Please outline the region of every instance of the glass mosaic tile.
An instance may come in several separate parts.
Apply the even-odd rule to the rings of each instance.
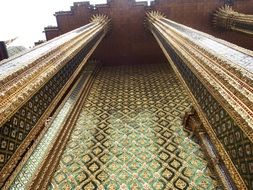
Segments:
[[[218,183],[213,179],[202,151],[199,145],[195,143],[192,139],[193,134],[189,131],[185,130],[181,124],[181,115],[191,104],[189,98],[173,72],[166,64],[154,64],[152,65],[144,65],[107,67],[103,67],[95,80],[89,95],[86,100],[83,106],[75,127],[68,142],[57,169],[49,185],[49,189],[160,189],[215,189]]]

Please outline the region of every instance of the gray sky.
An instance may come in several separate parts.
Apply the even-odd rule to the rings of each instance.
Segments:
[[[0,40],[4,41],[15,37],[19,37],[10,45],[22,45],[26,47],[32,47],[35,41],[45,39],[45,34],[42,32],[45,26],[52,25],[56,25],[56,20],[53,14],[57,11],[65,10],[69,10],[74,1],[78,2],[83,0],[1,0],[1,9],[0,13],[1,23],[0,36]],[[101,4],[106,3],[106,0],[90,0],[90,4]],[[136,0],[139,1],[144,1],[142,0]]]

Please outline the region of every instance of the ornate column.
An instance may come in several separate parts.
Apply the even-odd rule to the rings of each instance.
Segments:
[[[205,130],[214,146],[218,151],[220,159],[225,165],[230,174],[232,181],[230,181],[223,169],[216,170],[218,174],[222,179],[225,188],[237,189],[245,189],[253,187],[253,172],[252,168],[253,164],[253,93],[253,52],[239,47],[209,35],[177,23],[165,18],[160,12],[150,12],[146,14],[148,27],[159,44],[169,62],[181,81],[187,89],[194,103],[194,107],[197,112]]]
[[[253,15],[250,15],[239,13],[233,10],[231,6],[227,5],[225,5],[217,10],[214,14],[213,22],[216,27],[220,27],[228,30],[232,30],[242,32],[248,34],[253,35]]]
[[[110,21],[106,16],[100,15],[96,15],[91,18],[91,22],[86,25],[47,42],[30,50],[25,53],[1,62],[0,63],[0,114],[1,139],[0,146],[0,187],[4,184],[22,158],[37,140],[38,135],[47,128],[46,122],[52,115],[59,104],[64,98],[71,87],[77,79],[83,67],[92,53],[106,34],[108,30]]]

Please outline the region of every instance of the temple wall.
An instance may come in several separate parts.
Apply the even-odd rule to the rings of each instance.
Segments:
[[[108,15],[112,20],[112,30],[111,32],[95,52],[94,57],[101,60],[106,64],[118,64],[119,62],[122,64],[133,64],[143,62],[148,63],[152,63],[165,61],[165,59],[156,43],[149,33],[145,29],[143,25],[146,11],[151,10],[159,10],[165,14],[167,18],[210,34],[236,44],[245,48],[253,50],[253,38],[247,35],[231,31],[225,31],[212,27],[212,15],[215,10],[224,4],[224,0],[176,0],[158,0],[150,7],[144,6],[145,3],[137,3],[132,0],[112,0],[106,5],[99,5],[95,9],[87,3],[74,3],[70,11],[56,13],[56,17],[59,30],[58,36],[88,23],[90,16],[94,14],[101,13]],[[234,7],[235,10],[243,13],[253,14],[253,0],[235,0]],[[46,35],[48,40],[56,36],[56,31],[46,31]]]

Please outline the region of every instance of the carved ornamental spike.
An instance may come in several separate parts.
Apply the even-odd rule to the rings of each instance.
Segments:
[[[253,15],[250,15],[239,13],[233,10],[231,6],[227,5],[225,5],[217,10],[214,14],[213,22],[216,27],[224,28],[224,29],[237,31],[252,35],[253,35]]]
[[[104,23],[105,23],[109,21],[110,19],[109,20],[108,16],[101,14],[98,14],[94,15],[91,17],[90,22],[96,22],[101,23],[99,22]]]

